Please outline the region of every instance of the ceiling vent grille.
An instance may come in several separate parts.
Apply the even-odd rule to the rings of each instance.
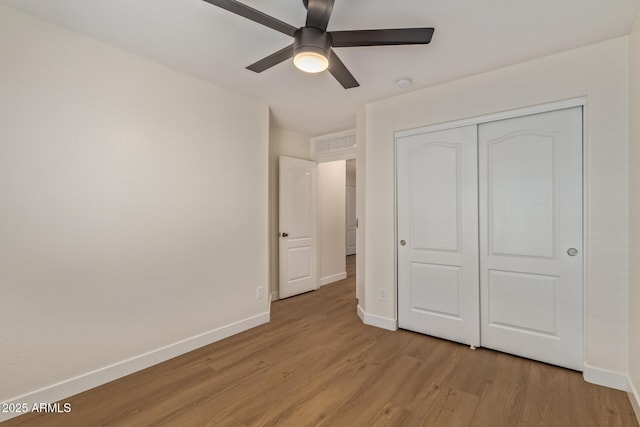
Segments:
[[[317,153],[334,151],[355,148],[356,142],[355,135],[348,135],[344,136],[322,139],[315,141],[315,150]]]
[[[350,158],[355,155],[356,143],[356,139],[355,130],[341,132],[317,137],[311,139],[311,145],[312,159],[317,160],[323,160],[326,158],[340,157],[341,158]]]

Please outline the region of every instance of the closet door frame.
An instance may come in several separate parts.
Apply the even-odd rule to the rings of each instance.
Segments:
[[[582,141],[582,180],[583,186],[582,209],[583,216],[582,233],[583,248],[582,253],[583,259],[582,272],[583,312],[582,310],[583,324],[582,334],[583,358],[587,353],[586,315],[587,309],[587,299],[589,283],[588,267],[589,249],[587,227],[589,220],[587,208],[588,204],[589,186],[587,169],[589,163],[587,121],[589,116],[588,111],[587,97],[581,97],[510,110],[425,126],[417,128],[394,132],[395,145],[394,150],[394,167],[397,167],[397,142],[404,137],[472,125],[479,125],[490,122],[549,112],[576,107],[582,107],[583,118]],[[397,196],[398,180],[398,171],[395,169],[395,195],[394,199],[395,205],[394,213],[395,257],[394,262],[395,274],[396,328],[398,325],[398,251],[399,247],[398,224],[398,200]]]

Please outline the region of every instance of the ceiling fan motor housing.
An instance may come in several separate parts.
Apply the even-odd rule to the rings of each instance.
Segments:
[[[314,27],[301,27],[294,34],[294,56],[301,52],[313,52],[322,55],[328,59],[331,51],[331,36],[326,32]]]

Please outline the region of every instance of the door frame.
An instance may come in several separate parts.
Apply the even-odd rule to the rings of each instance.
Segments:
[[[329,157],[319,158],[315,160],[318,164],[342,160],[357,160],[357,152],[350,150],[346,150],[348,151],[339,152]],[[356,289],[356,301],[358,300],[358,296],[360,293],[361,284],[357,273],[359,264],[364,263],[364,259],[357,257],[357,255],[360,250],[357,243],[357,238],[356,240],[356,267],[355,271]],[[359,213],[357,209],[357,201],[356,203],[356,233],[359,234],[358,225],[358,219]],[[356,201],[358,192],[357,192],[358,185],[356,181]],[[345,228],[346,226],[346,220],[345,222]],[[319,258],[319,251],[318,256]],[[357,171],[357,165],[356,168]],[[345,214],[346,217],[346,211]]]
[[[589,157],[588,148],[588,97],[581,97],[551,102],[467,118],[394,132],[394,260],[394,287],[395,295],[396,329],[398,325],[398,200],[398,174],[397,167],[399,138],[465,126],[476,125],[496,121],[549,112],[576,107],[582,107],[582,186],[583,190],[582,207],[582,240],[583,244],[582,291],[583,326],[582,330],[583,356],[583,365],[586,361],[587,349],[587,300],[589,284],[588,268],[589,244],[587,229],[588,223],[588,197],[589,193],[588,172]]]

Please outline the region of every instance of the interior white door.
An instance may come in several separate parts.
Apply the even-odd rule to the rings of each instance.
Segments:
[[[399,327],[475,346],[479,345],[479,294],[477,174],[477,127],[473,125],[459,128],[398,138],[396,150],[397,155],[398,285],[398,319]]]
[[[479,125],[480,243],[482,320],[481,327],[482,346],[578,370],[583,370],[582,227],[582,108],[567,109]]]
[[[317,264],[317,166],[314,162],[282,156],[279,159],[279,297],[284,298],[313,290],[318,289]]]
[[[356,187],[352,185],[347,185],[346,188],[346,255],[352,255],[356,254],[356,204]]]

